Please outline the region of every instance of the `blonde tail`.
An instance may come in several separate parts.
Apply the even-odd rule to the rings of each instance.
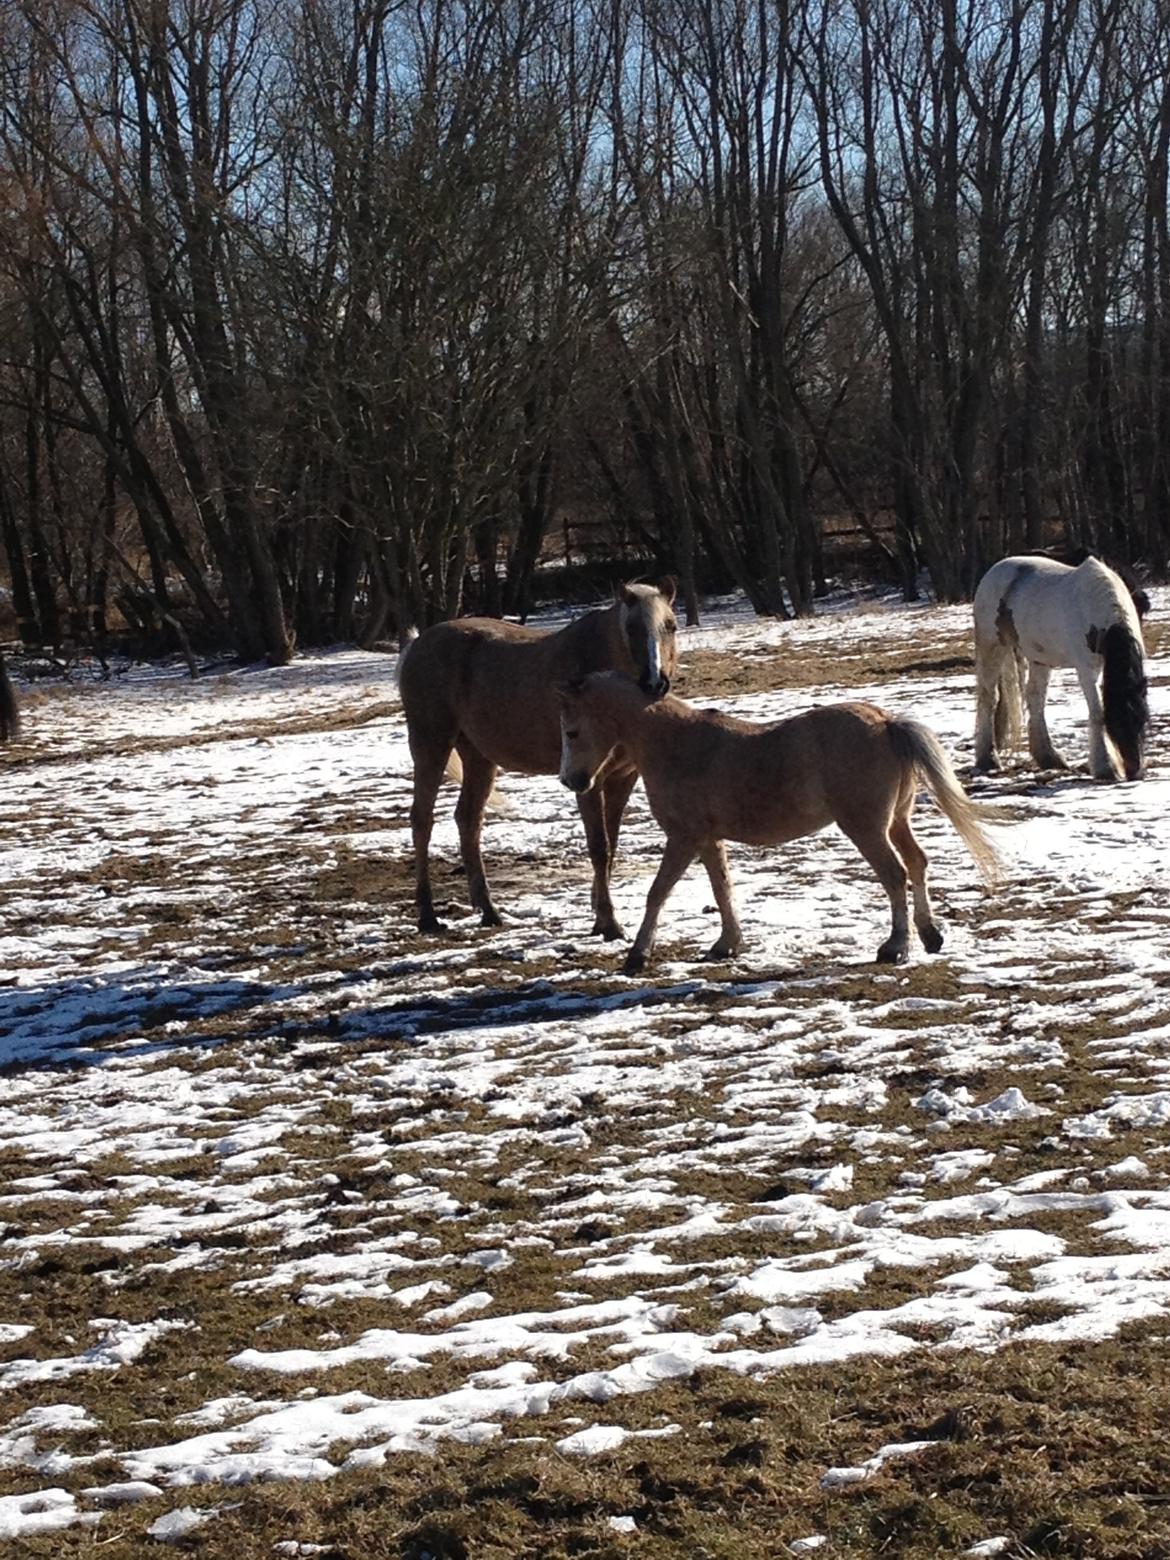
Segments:
[[[989,811],[968,797],[960,784],[947,753],[933,732],[920,722],[910,719],[896,718],[891,720],[888,731],[896,752],[903,762],[911,765],[930,791],[940,809],[958,833],[983,877],[990,884],[995,884],[999,875],[999,857],[992,842],[982,826],[992,820]]]

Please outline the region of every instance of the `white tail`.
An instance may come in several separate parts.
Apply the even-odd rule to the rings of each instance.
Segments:
[[[1003,659],[998,685],[998,697],[994,717],[994,732],[997,745],[1015,749],[1020,745],[1022,733],[1022,682],[1023,674],[1022,661],[1019,653],[1014,651]]]

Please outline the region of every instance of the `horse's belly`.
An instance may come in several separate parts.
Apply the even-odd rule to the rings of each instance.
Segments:
[[[1069,647],[1064,643],[1063,636],[1055,635],[1039,635],[1024,633],[1019,636],[1019,649],[1028,661],[1049,669],[1074,665],[1076,658]]]
[[[764,801],[750,799],[750,791],[746,786],[736,802],[713,809],[712,832],[715,837],[753,846],[783,845],[824,828],[832,821],[832,814],[824,806],[810,806],[805,802],[795,804],[773,796]]]
[[[492,763],[499,769],[526,774],[556,774],[560,766],[560,738],[559,721],[551,724],[534,717],[526,721],[498,712],[493,716],[466,718],[461,722],[461,734]]]

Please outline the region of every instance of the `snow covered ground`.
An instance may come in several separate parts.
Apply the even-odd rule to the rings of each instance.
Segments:
[[[669,900],[650,977],[621,977],[621,949],[588,938],[588,875],[572,800],[555,780],[506,778],[484,836],[488,872],[508,924],[484,932],[462,902],[450,789],[443,790],[433,846],[443,939],[413,931],[408,820],[410,768],[390,657],[342,650],[276,670],[243,669],[203,678],[139,668],[116,679],[25,689],[27,736],[0,767],[0,1066],[0,1470],[0,1538],[99,1523],[143,1500],[141,1532],[178,1540],[215,1507],[190,1508],[184,1490],[268,1479],[322,1482],[454,1439],[465,1446],[521,1436],[577,1459],[697,1430],[692,1424],[623,1425],[622,1400],[718,1370],[751,1379],[853,1359],[1110,1338],[1129,1324],[1170,1315],[1170,693],[1164,659],[1151,662],[1151,774],[1141,785],[1095,785],[1084,776],[1084,709],[1071,674],[1054,678],[1049,724],[1076,769],[1056,779],[1020,768],[972,788],[996,810],[1005,881],[989,895],[951,830],[925,801],[919,817],[947,945],[892,971],[870,962],[888,927],[884,897],[865,864],[836,831],[774,852],[731,848],[747,950],[732,966],[700,962],[717,924],[698,866]],[[760,623],[728,603],[681,637],[683,661],[719,657],[760,692],[708,701],[763,719],[836,698],[867,697],[927,721],[966,768],[971,758],[972,672],[938,652],[966,633],[968,609],[842,603],[810,623]],[[615,901],[634,929],[661,844],[639,791],[627,817]],[[826,1491],[866,1480],[921,1446],[874,1443],[868,1460],[823,1471]],[[69,1274],[73,1314],[41,1302]]]

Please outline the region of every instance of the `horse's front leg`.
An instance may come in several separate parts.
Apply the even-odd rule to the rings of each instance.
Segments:
[[[700,858],[706,870],[721,918],[721,935],[706,956],[713,960],[732,958],[742,950],[743,938],[735,907],[733,890],[729,874],[725,847],[722,841],[717,841],[702,850]]]
[[[1047,728],[1045,708],[1050,672],[1050,668],[1031,660],[1028,664],[1026,696],[1029,750],[1034,761],[1040,769],[1063,769],[1067,767],[1061,755],[1055,750]]]
[[[663,857],[649,893],[642,923],[624,964],[624,974],[635,975],[643,971],[653,950],[658,917],[669,894],[695,857],[695,845],[690,839],[683,840],[676,836],[668,837]]]
[[[467,874],[469,896],[472,907],[481,911],[481,924],[485,927],[502,926],[502,918],[492,901],[485,874],[480,845],[484,812],[494,784],[496,769],[478,750],[462,740],[458,747],[463,772],[461,789],[455,815],[459,833],[461,854]]]
[[[611,854],[606,821],[605,786],[596,784],[588,791],[578,795],[578,807],[585,830],[588,851],[594,874],[590,900],[594,912],[593,935],[600,935],[606,940],[621,939],[625,933],[616,918],[609,891],[609,873]]]
[[[1091,774],[1099,780],[1116,781],[1119,775],[1106,738],[1104,723],[1104,711],[1098,681],[1099,665],[1084,663],[1075,668],[1088,707],[1089,729],[1089,757]]]

